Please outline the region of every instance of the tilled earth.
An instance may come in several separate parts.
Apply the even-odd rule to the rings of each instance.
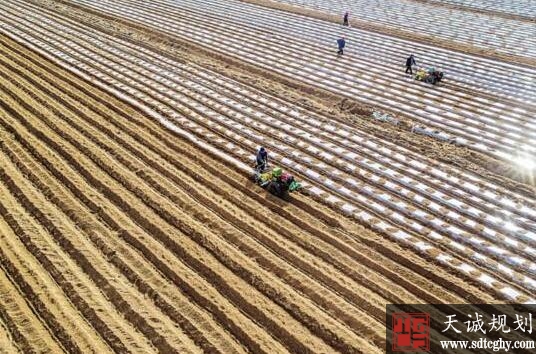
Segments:
[[[385,345],[385,305],[389,303],[450,303],[498,301],[496,289],[484,286],[467,275],[449,270],[439,263],[361,224],[308,193],[295,194],[288,200],[276,199],[254,185],[247,174],[209,149],[205,149],[169,129],[118,95],[114,95],[5,35],[0,35],[0,334],[0,352],[89,352],[182,353],[197,352],[228,353],[337,352],[382,353]]]

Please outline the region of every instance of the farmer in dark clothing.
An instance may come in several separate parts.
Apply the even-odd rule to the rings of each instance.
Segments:
[[[415,59],[413,54],[409,56],[406,61],[406,69],[405,73],[407,74],[409,70],[409,74],[412,75],[412,65],[416,65]]]
[[[345,41],[344,37],[341,37],[341,38],[337,40],[338,48],[338,55],[343,55],[343,50],[345,46]]]
[[[266,169],[268,161],[267,152],[264,147],[261,147],[258,152],[256,158],[256,169],[260,169],[262,171]]]
[[[343,26],[349,26],[349,22],[348,17],[349,19],[349,12],[345,12],[343,19]]]

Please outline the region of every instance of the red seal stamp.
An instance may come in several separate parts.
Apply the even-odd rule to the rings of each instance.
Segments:
[[[392,352],[428,352],[430,349],[430,317],[428,313],[392,313]]]

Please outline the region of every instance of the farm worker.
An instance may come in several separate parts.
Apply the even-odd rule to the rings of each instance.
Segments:
[[[256,158],[256,169],[260,169],[262,171],[267,168],[268,158],[266,148],[262,147],[258,150]]]
[[[412,75],[412,65],[416,65],[416,60],[415,62],[414,55],[412,54],[407,58],[406,63],[406,69],[405,73],[407,74],[409,70],[409,74]]]
[[[341,37],[341,38],[337,40],[338,48],[338,55],[343,55],[343,50],[345,46],[345,41],[344,37]]]
[[[345,12],[343,19],[343,26],[349,26],[349,22],[348,18],[349,16],[349,12]]]

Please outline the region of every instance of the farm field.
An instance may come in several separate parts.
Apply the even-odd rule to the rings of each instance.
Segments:
[[[465,8],[473,9],[483,11],[493,12],[494,15],[512,15],[521,16],[527,19],[533,19],[536,15],[536,9],[530,0],[522,0],[514,2],[506,0],[429,0],[432,2],[439,4],[446,4],[459,6]]]
[[[520,152],[532,155],[536,150],[536,126],[531,119],[535,111],[536,69],[488,60],[456,52],[452,52],[356,29],[343,29],[338,25],[237,1],[214,0],[210,2],[211,14],[204,14],[194,0],[181,2],[181,6],[172,6],[166,1],[146,2],[133,7],[130,0],[116,1],[112,4],[80,0],[75,3],[139,23],[172,36],[203,45],[230,57],[234,57],[320,89],[408,117],[429,131],[438,131],[442,139],[454,139],[461,144],[502,159],[513,159]],[[448,67],[449,83],[432,91],[425,85],[408,85],[408,78],[399,74],[407,52],[421,52],[422,65],[439,67],[451,63]],[[332,47],[340,32],[347,34],[349,57],[334,61]],[[361,60],[353,59],[357,54]]]
[[[323,11],[329,13],[342,14],[346,11],[350,11],[355,19],[368,21],[376,24],[430,35],[457,43],[467,44],[483,50],[496,51],[508,54],[529,57],[534,55],[535,47],[533,34],[536,24],[532,21],[527,21],[505,18],[490,14],[466,11],[464,5],[466,1],[445,1],[441,0],[425,2],[406,0],[399,1],[389,0],[372,1],[362,0],[353,1],[339,0],[276,0],[280,2]],[[523,14],[535,17],[534,6],[521,2],[508,2],[509,6],[505,4],[497,4],[493,7],[492,1],[488,1],[489,7],[501,11],[516,13],[515,9],[523,9]],[[468,8],[484,9],[480,3],[476,2]],[[460,5],[460,9],[441,6],[445,4]]]
[[[294,12],[235,0],[167,1],[8,0],[0,3],[0,309],[0,352],[262,353],[384,353],[386,303],[536,303],[536,203],[531,156],[536,152],[536,67],[517,59],[532,56],[530,39],[504,34],[499,42],[464,38],[464,45],[493,49],[513,57],[511,61],[472,54],[359,28],[342,29],[338,24]],[[271,165],[290,171],[303,185],[303,189],[281,200],[251,182],[252,162],[259,145],[268,148]],[[424,66],[450,62],[445,83],[431,87],[403,75],[402,64],[408,52],[416,52]],[[335,1],[284,1],[302,7],[340,13],[342,4]],[[456,10],[449,25],[437,24],[446,33],[453,35],[463,16],[490,16],[500,23],[504,17]],[[332,42],[344,31],[350,45],[343,58],[335,59]],[[493,11],[519,11],[498,2]],[[391,124],[373,118],[377,113],[389,114]],[[527,20],[507,19],[526,29]]]

